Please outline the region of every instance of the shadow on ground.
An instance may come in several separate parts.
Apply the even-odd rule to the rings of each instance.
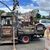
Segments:
[[[37,42],[41,42],[43,41],[39,38],[34,38],[34,39],[29,42],[32,43]],[[0,46],[7,45],[13,45],[13,43],[8,43],[4,44],[0,44]],[[19,44],[24,44],[20,42],[18,43],[16,43],[16,45]],[[29,43],[28,42],[28,44],[29,44]]]

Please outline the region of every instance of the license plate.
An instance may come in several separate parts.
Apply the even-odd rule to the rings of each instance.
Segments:
[[[43,27],[38,27],[37,30],[43,30]]]

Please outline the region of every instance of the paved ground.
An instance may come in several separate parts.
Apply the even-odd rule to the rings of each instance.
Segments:
[[[38,40],[37,39],[33,41],[32,41],[28,44],[17,44],[16,46],[16,50],[44,50],[44,44],[45,46],[44,38]],[[12,45],[2,45],[4,46],[0,46],[0,50],[13,50],[13,49]]]

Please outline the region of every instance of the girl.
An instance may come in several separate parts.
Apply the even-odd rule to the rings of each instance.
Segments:
[[[44,33],[45,41],[45,50],[50,50],[50,25],[45,31]]]

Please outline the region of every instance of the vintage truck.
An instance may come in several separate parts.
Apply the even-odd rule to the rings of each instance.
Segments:
[[[18,28],[14,30],[15,38],[16,41],[20,41],[20,42],[25,43],[25,44],[30,42],[30,40],[34,39],[34,38],[42,38],[44,35],[45,28],[44,25],[41,24],[39,23],[37,23],[33,25],[33,21],[32,22],[30,21],[28,22],[28,21],[21,21],[21,23],[19,23],[19,21],[18,21],[18,24],[16,24],[16,26],[14,25],[15,28]],[[12,16],[2,16],[0,17],[0,41],[4,41],[2,43],[12,43],[13,40],[12,38],[13,38],[13,20],[15,21],[15,17],[12,17]],[[12,19],[14,19],[12,20]],[[17,27],[16,27],[17,26]]]

